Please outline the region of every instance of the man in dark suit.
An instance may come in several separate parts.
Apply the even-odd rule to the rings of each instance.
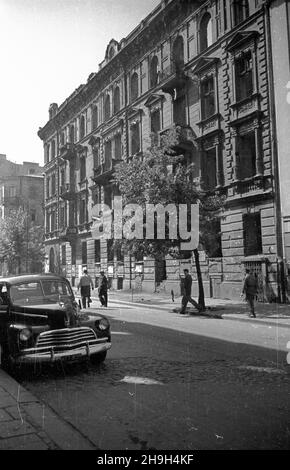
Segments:
[[[107,307],[108,299],[108,293],[107,295],[108,289],[108,280],[106,276],[105,275],[104,271],[101,271],[100,274],[101,275],[99,285],[99,297],[101,304],[101,306],[106,307]]]
[[[197,302],[191,297],[192,279],[191,275],[189,273],[188,269],[184,269],[183,291],[182,306],[181,311],[180,309],[180,314],[185,314],[187,303],[189,302],[200,312],[201,308]]]
[[[244,281],[242,293],[242,295],[244,294],[247,302],[249,306],[250,310],[249,316],[254,318],[256,317],[254,307],[254,303],[258,288],[257,278],[252,274],[251,274],[249,269],[246,269],[246,275]]]

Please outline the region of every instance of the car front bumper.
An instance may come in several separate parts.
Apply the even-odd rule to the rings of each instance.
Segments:
[[[24,351],[22,354],[14,358],[13,361],[16,364],[23,364],[46,363],[53,363],[59,361],[74,362],[83,359],[88,358],[93,355],[99,354],[104,352],[111,348],[111,343],[107,341],[107,338],[105,338],[93,343],[86,343],[76,348],[70,349],[66,349],[62,351],[56,351],[54,347],[48,348],[43,349],[45,350],[37,349],[32,349]]]

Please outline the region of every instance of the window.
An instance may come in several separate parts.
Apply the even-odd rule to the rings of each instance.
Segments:
[[[62,169],[60,175],[60,184],[63,189],[65,185],[65,171],[66,170]]]
[[[115,153],[114,158],[117,160],[121,160],[122,156],[122,149],[121,138],[121,134],[117,134],[115,138]]]
[[[56,153],[55,141],[53,140],[52,139],[51,146],[51,158],[54,158]]]
[[[62,133],[61,131],[60,140],[60,144],[63,146],[65,142],[65,135],[64,130]]]
[[[212,24],[212,19],[210,14],[209,13],[205,13],[200,23],[200,52],[204,51],[206,49],[213,43]]]
[[[161,128],[160,109],[158,109],[151,112],[151,133],[153,134],[152,137],[152,144],[158,144],[158,134]]]
[[[81,199],[80,202],[80,206],[79,223],[82,224],[83,224],[87,222],[87,206],[86,199]]]
[[[226,32],[227,28],[227,0],[223,0],[223,8],[224,24],[224,29]]]
[[[85,117],[82,115],[80,118],[80,139],[82,139],[85,135]]]
[[[108,93],[105,98],[104,113],[104,117],[105,121],[109,119],[111,114],[111,108],[110,97]]]
[[[114,113],[117,113],[120,109],[120,90],[118,86],[117,86],[114,91],[114,100],[113,105],[114,109]]]
[[[212,77],[203,81],[201,84],[201,109],[202,119],[206,119],[213,115],[215,112],[215,101],[214,82],[214,78]]]
[[[29,169],[29,174],[31,175],[35,174],[35,169],[31,169],[33,168]]]
[[[237,141],[237,150],[239,162],[239,173],[238,177],[242,180],[256,175],[256,145],[255,132],[248,133],[250,134],[242,135],[238,136]]]
[[[55,231],[56,229],[56,214],[54,210],[51,213],[51,231]]]
[[[31,222],[35,222],[36,220],[36,211],[35,209],[31,209],[30,214]]]
[[[74,125],[71,125],[69,129],[69,137],[70,143],[74,143],[75,141],[75,130]]]
[[[46,149],[45,156],[45,160],[47,164],[50,160],[50,144],[47,144]]]
[[[56,193],[56,178],[54,173],[51,178],[51,193],[53,197]]]
[[[8,197],[12,197],[10,198],[16,197],[17,191],[16,192],[16,187],[12,186],[9,186],[8,189]]]
[[[108,239],[107,244],[107,258],[108,262],[113,262],[114,260],[114,250],[113,246],[114,242],[114,239]]]
[[[252,96],[253,90],[253,66],[252,55],[250,51],[243,55],[235,61],[236,79],[236,100],[239,101],[247,98]]]
[[[139,123],[136,123],[131,126],[131,154],[133,155],[137,154],[140,150],[140,136]]]
[[[66,265],[66,246],[64,245],[62,245],[61,250],[61,263],[63,266]]]
[[[238,25],[240,23],[249,17],[249,1],[247,0],[234,0],[233,5],[232,3],[233,11],[233,18],[234,26]]]
[[[203,176],[204,183],[207,190],[211,190],[215,189],[217,185],[216,166],[216,148],[208,149],[205,153],[205,173]]]
[[[86,160],[85,156],[81,156],[80,159],[80,180],[81,182],[85,180],[86,178]]]
[[[96,129],[98,126],[98,108],[96,105],[92,107],[92,129]]]
[[[65,226],[65,207],[63,206],[60,207],[59,216],[59,227],[62,228]]]
[[[151,61],[150,66],[150,86],[151,88],[155,87],[158,83],[158,60],[157,56],[154,56]]]
[[[185,126],[186,124],[186,101],[185,94],[182,94],[176,98],[173,102],[173,115],[174,123],[181,126]]]
[[[94,167],[95,169],[99,167],[101,163],[100,160],[100,151],[98,146],[95,146],[93,150],[93,161]]]
[[[131,96],[131,102],[135,101],[138,97],[139,93],[138,79],[138,75],[136,72],[132,75],[131,80],[131,84],[130,88]]]
[[[104,168],[105,170],[109,170],[111,169],[112,155],[112,143],[111,141],[107,141],[106,143],[105,141],[105,150],[104,155],[105,159],[104,164]]]
[[[47,177],[46,182],[46,197],[49,198],[50,196],[50,177]]]
[[[95,263],[99,263],[101,258],[101,257],[100,240],[99,239],[94,241],[95,251]]]
[[[178,36],[175,40],[173,46],[173,51],[172,55],[173,61],[176,65],[177,67],[180,66],[184,65],[184,41],[182,36]]]
[[[243,217],[244,246],[244,256],[251,256],[255,255],[262,254],[262,244],[261,221],[261,217],[260,213],[255,213],[251,214],[244,214]]]
[[[82,264],[85,265],[87,264],[87,243],[84,241],[81,246],[82,250]]]
[[[122,245],[118,244],[116,250],[116,255],[117,261],[123,262],[124,260],[124,253]]]
[[[104,189],[104,204],[111,208],[112,206],[112,195],[113,197],[112,187],[110,186],[105,186]]]

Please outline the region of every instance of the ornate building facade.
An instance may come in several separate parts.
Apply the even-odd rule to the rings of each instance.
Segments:
[[[221,245],[219,252],[201,256],[206,296],[233,298],[239,296],[245,266],[251,267],[259,278],[259,300],[272,300],[277,298],[277,262],[278,236],[276,228],[277,211],[273,165],[272,125],[270,116],[269,35],[266,19],[269,3],[262,0],[245,1],[223,0],[200,1],[164,0],[121,42],[111,39],[98,72],[90,74],[86,83],[77,88],[60,106],[54,103],[49,107],[49,121],[37,132],[44,144],[45,166],[45,218],[48,270],[54,270],[58,267],[75,283],[83,267],[87,267],[90,274],[97,278],[101,269],[106,271],[114,288],[118,289],[141,286],[150,291],[163,287],[168,291],[179,293],[179,280],[185,266],[195,272],[194,261],[166,259],[161,262],[150,259],[136,259],[112,251],[112,242],[93,240],[91,232],[94,205],[104,202],[111,207],[113,196],[118,194],[118,189],[110,182],[115,166],[120,160],[137,157],[150,146],[152,138],[157,139],[174,125],[179,125],[178,149],[190,162],[194,162],[199,179],[207,189],[221,191],[227,198],[220,220]],[[193,288],[197,289],[196,277]]]

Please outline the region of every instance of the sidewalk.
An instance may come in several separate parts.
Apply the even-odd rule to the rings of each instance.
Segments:
[[[11,377],[6,372],[0,368],[0,450],[94,450],[95,448],[88,440],[69,424],[57,416],[48,406],[43,404],[29,392],[20,385]]]
[[[256,318],[249,318],[248,313],[248,308],[247,303],[241,300],[220,299],[206,298],[205,301],[206,307],[206,311],[203,315],[211,317],[258,323],[265,323],[271,325],[286,327],[290,327],[290,304],[262,303],[256,303],[255,312],[256,310]],[[109,300],[109,304],[117,304],[132,305],[148,307],[153,307],[157,310],[169,311],[173,310],[177,312],[181,305],[182,296],[175,297],[173,302],[170,294],[162,292],[158,293],[151,293],[127,290],[120,291],[109,291],[108,296]],[[187,310],[190,315],[200,315],[191,305]],[[92,299],[98,302],[97,290],[92,291]],[[78,299],[80,297],[75,289],[75,293]]]

